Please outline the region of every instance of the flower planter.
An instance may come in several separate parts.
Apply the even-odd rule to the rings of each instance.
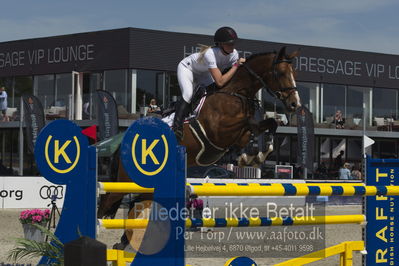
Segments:
[[[31,224],[22,224],[24,233],[25,240],[26,239],[38,242],[44,242],[45,240],[45,234],[36,227]],[[38,224],[40,225],[44,227],[45,227],[46,224]]]

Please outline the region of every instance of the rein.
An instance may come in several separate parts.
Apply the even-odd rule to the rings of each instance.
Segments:
[[[248,64],[243,64],[243,66],[249,73],[251,75],[262,84],[262,88],[265,88],[270,95],[276,99],[280,99],[280,100],[284,101],[289,98],[292,93],[298,89],[296,87],[292,87],[280,88],[281,89],[277,91],[281,93],[279,93],[279,96],[273,91],[259,75],[248,66]],[[281,63],[285,62],[291,64],[292,60],[285,59],[279,60],[278,61],[276,56],[272,64],[273,68],[273,79],[278,80],[277,77],[277,73],[276,66]],[[284,98],[281,92],[285,92],[287,91],[291,92],[285,97]]]

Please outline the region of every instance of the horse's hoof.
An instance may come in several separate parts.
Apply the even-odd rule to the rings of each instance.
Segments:
[[[125,249],[127,245],[126,245],[122,243],[116,243],[113,245],[113,249],[120,250],[124,250]]]

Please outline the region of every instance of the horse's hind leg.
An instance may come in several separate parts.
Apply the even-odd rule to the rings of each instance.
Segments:
[[[128,214],[128,219],[149,219],[149,216],[151,208],[153,196],[152,194],[141,194],[133,200],[130,204]],[[113,246],[114,249],[124,250],[129,244],[135,251],[139,251],[140,246],[143,240],[146,229],[126,229],[120,239],[120,243],[115,243]]]
[[[99,204],[97,214],[97,218],[101,219],[102,218],[107,217],[114,218],[123,198],[126,194],[127,193],[107,193],[105,194],[100,196]]]

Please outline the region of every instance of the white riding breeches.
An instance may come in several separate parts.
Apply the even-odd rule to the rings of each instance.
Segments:
[[[188,103],[191,103],[192,98],[195,84],[194,86],[194,76],[193,72],[181,63],[179,63],[177,70],[177,75],[178,81],[182,94],[183,99]]]

